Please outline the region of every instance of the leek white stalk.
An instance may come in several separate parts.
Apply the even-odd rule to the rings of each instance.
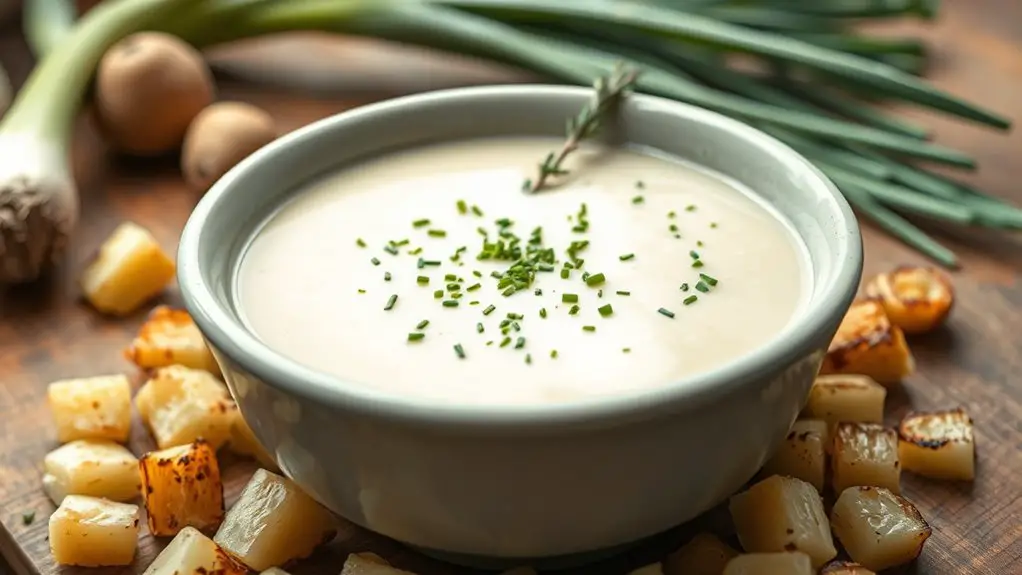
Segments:
[[[79,199],[69,164],[69,145],[74,121],[95,69],[106,50],[123,37],[148,26],[171,13],[204,0],[107,0],[89,12],[62,42],[52,48],[33,71],[0,124],[0,284],[26,283],[39,278],[53,263],[61,258],[78,219]]]

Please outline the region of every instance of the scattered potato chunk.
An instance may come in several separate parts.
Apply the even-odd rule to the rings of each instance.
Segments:
[[[99,311],[114,315],[128,315],[148,300],[160,293],[175,275],[175,263],[162,249],[148,230],[132,222],[125,222],[118,227],[101,246],[97,256],[82,273],[80,281],[86,299]]]
[[[143,499],[148,516],[149,531],[156,536],[175,535],[188,525],[203,530],[218,526],[225,515],[221,477],[214,449],[207,442],[200,440],[192,444],[179,446],[143,455],[140,461]]]
[[[931,534],[931,529],[913,504],[905,499],[882,487],[852,487],[841,492],[832,510],[831,519],[834,532],[851,558],[866,568],[877,571],[912,561],[920,554],[925,543]]]
[[[836,553],[821,496],[811,484],[799,479],[774,475],[757,483],[746,491],[733,496],[730,501],[730,510],[740,542],[745,550],[751,553],[770,553],[786,551],[800,551],[811,557],[813,567],[819,567],[835,557]]]
[[[883,384],[896,383],[914,372],[915,363],[901,329],[891,323],[880,303],[874,300],[861,300],[852,304],[831,343],[821,368],[820,374],[850,373],[867,375]]]
[[[910,413],[903,418],[899,426],[899,443],[898,452],[903,469],[931,478],[972,481],[975,476],[975,446],[972,420],[962,408],[952,410],[924,413]]]
[[[235,410],[230,431],[230,438],[228,446],[233,452],[251,457],[265,468],[271,471],[277,471],[278,467],[275,460],[263,447],[256,437],[239,410]]]
[[[184,527],[145,570],[144,575],[246,575],[248,570],[220,548],[210,539],[194,528]]]
[[[728,561],[739,553],[714,535],[707,533],[699,533],[686,544],[668,556],[664,562],[664,571],[666,575],[721,575]]]
[[[43,488],[54,504],[59,505],[67,495],[84,495],[118,501],[129,501],[139,496],[140,488],[138,461],[132,453],[122,445],[104,440],[76,440],[60,447],[46,455],[44,462]]]
[[[945,321],[953,306],[954,300],[954,292],[949,278],[936,268],[903,266],[886,273],[879,274],[867,283],[865,290],[867,296],[880,302],[892,322],[908,334],[918,334],[928,332],[938,327]]]
[[[877,575],[874,571],[868,569],[857,563],[844,561],[834,561],[825,566],[821,571],[819,575]]]
[[[142,369],[151,369],[176,365],[182,365],[189,368],[204,370],[219,375],[219,367],[196,324],[185,310],[174,309],[161,305],[153,309],[131,344],[124,352],[126,358]]]
[[[806,419],[795,421],[785,440],[772,457],[763,467],[763,474],[767,476],[773,475],[790,476],[809,482],[821,493],[825,485],[827,424],[823,421]]]
[[[138,411],[161,449],[187,444],[202,438],[218,449],[229,437],[236,407],[225,385],[209,372],[175,365],[158,369],[152,378],[139,390],[135,400]]]
[[[56,423],[58,440],[63,443],[80,439],[106,439],[125,443],[129,437],[131,418],[131,388],[128,378],[122,374],[87,378],[63,380],[51,383],[48,388],[48,402]]]
[[[336,524],[332,515],[290,480],[263,469],[258,469],[243,490],[237,502],[227,514],[214,539],[217,544],[253,570],[262,570],[308,556],[318,546],[330,540],[336,532]]]
[[[393,567],[385,560],[379,556],[373,553],[354,553],[349,554],[342,568],[341,575],[415,575],[414,573],[398,569]]]
[[[835,493],[840,493],[851,486],[875,486],[884,487],[895,493],[900,493],[900,468],[897,433],[893,430],[878,424],[866,423],[839,423],[834,436],[832,466],[832,480]]]
[[[819,376],[813,384],[803,415],[811,419],[819,419],[828,423],[831,433],[838,422],[854,422],[877,423],[883,422],[883,413],[887,390],[869,376],[849,374]]]
[[[628,575],[665,575],[661,563],[653,563],[630,571]]]
[[[722,575],[816,575],[808,555],[800,552],[780,552],[778,553],[756,553],[740,555],[729,561]]]
[[[80,495],[67,495],[49,520],[49,542],[54,561],[59,564],[91,567],[129,565],[132,561],[136,550],[139,530],[138,506],[103,499]]]

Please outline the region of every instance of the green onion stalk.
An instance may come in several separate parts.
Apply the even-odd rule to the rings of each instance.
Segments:
[[[949,266],[957,265],[955,255],[902,216],[1002,229],[1022,229],[1022,210],[921,167],[925,162],[973,170],[976,162],[966,154],[927,141],[928,130],[865,104],[865,99],[911,103],[1004,131],[1011,126],[1006,118],[935,88],[913,74],[925,63],[926,47],[913,38],[877,38],[858,34],[853,26],[863,18],[934,17],[938,4],[932,0],[663,0],[392,0],[169,0],[107,0],[111,7],[174,6],[179,10],[159,20],[158,29],[175,34],[200,47],[283,31],[304,30],[373,37],[481,57],[531,70],[559,82],[586,86],[624,60],[642,70],[635,89],[710,109],[757,126],[805,155],[835,182],[859,213],[937,262]],[[82,82],[62,89],[60,98],[34,105],[19,102],[14,108],[55,109],[64,135],[100,53],[78,56],[89,17],[47,56],[32,77],[56,74],[69,67],[57,58],[75,54]],[[140,9],[127,27],[106,30],[106,46],[120,34],[145,25]],[[735,54],[758,64],[752,68],[731,66]],[[40,34],[39,51],[44,54],[54,42]],[[28,0],[43,4],[61,0]]]

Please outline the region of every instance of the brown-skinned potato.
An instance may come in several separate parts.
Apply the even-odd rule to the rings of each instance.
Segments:
[[[220,102],[207,107],[194,119],[186,134],[181,155],[181,168],[188,186],[198,192],[204,192],[225,173],[242,160],[277,137],[277,129],[271,116],[256,106],[239,102]]]

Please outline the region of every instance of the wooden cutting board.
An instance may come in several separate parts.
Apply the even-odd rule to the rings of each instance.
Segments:
[[[134,371],[119,354],[141,322],[145,313],[120,321],[105,320],[79,302],[73,278],[89,254],[118,223],[129,218],[149,228],[170,251],[196,198],[181,184],[174,159],[129,162],[108,154],[92,127],[84,120],[75,145],[77,175],[84,205],[79,235],[63,269],[45,283],[0,294],[0,549],[11,570],[19,575],[77,574],[95,570],[56,567],[49,556],[46,522],[53,509],[40,487],[42,457],[57,445],[45,402],[45,384],[61,378]],[[979,447],[978,479],[973,485],[932,482],[905,475],[903,488],[935,529],[920,561],[905,571],[931,575],[966,573],[977,575],[1022,574],[1022,395],[1019,326],[1022,319],[1022,242],[1016,237],[951,230],[941,236],[964,257],[965,269],[954,276],[959,302],[946,329],[912,342],[921,370],[888,396],[891,423],[907,411],[962,405],[974,416]],[[380,52],[376,45],[297,38],[217,54],[218,67],[249,78],[272,79],[278,88],[232,81],[222,83],[222,98],[246,100],[268,109],[287,130],[365,102],[415,90],[468,83],[523,80],[523,75],[505,70],[391,51]],[[975,0],[967,4],[948,4],[944,21],[928,32],[941,40],[932,78],[941,86],[1022,120],[1022,28],[1003,25],[998,15],[1019,14],[1012,0]],[[927,117],[941,141],[979,157],[983,170],[972,180],[988,192],[1022,201],[1022,136],[994,134]],[[393,542],[352,526],[345,528],[329,547],[293,568],[293,573],[337,573],[348,552],[374,550],[399,566],[425,575],[469,572],[424,558]],[[726,515],[718,511],[695,523],[650,541],[631,552],[578,573],[618,573],[661,556],[697,528],[709,528],[727,535]],[[867,273],[922,260],[904,247],[866,226]],[[29,67],[27,52],[15,34],[0,32],[0,58],[19,83]],[[253,463],[227,455],[221,460],[229,503],[233,501],[254,468]],[[104,574],[139,574],[166,542],[144,536],[135,564],[125,568],[97,570]],[[152,442],[136,423],[130,447],[138,453],[152,447]],[[171,288],[163,301],[177,303],[176,292]],[[318,94],[317,98],[297,97],[295,93]],[[278,89],[283,83],[303,91]]]

